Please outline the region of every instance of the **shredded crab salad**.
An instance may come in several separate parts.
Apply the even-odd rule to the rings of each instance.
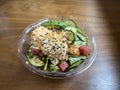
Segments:
[[[68,46],[66,38],[64,38],[65,32],[62,31],[61,33],[54,32],[42,26],[41,26],[37,28],[32,32],[31,38],[33,45],[40,50],[46,55],[47,55],[52,58],[54,59],[63,60],[68,60]]]
[[[56,20],[50,20],[41,24],[41,25],[35,28],[31,33],[31,41],[30,45],[28,49],[27,55],[28,61],[31,65],[35,67],[45,71],[56,72],[64,72],[69,71],[74,69],[84,62],[84,60],[86,60],[90,53],[90,49],[88,46],[87,38],[86,37],[77,26],[77,25],[73,20],[69,19],[69,20],[62,21]]]

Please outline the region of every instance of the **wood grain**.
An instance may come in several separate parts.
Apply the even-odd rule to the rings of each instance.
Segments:
[[[0,0],[0,90],[120,90],[120,1],[118,0]],[[89,29],[94,35],[96,39],[97,47],[97,53],[98,53],[94,63],[93,64],[90,68],[81,74],[73,78],[62,80],[55,80],[44,78],[40,76],[34,74],[26,69],[21,63],[18,56],[17,47],[20,34],[21,34],[25,27],[34,22],[42,18],[46,17],[48,16],[56,16],[67,17],[79,20],[87,27],[89,27]]]

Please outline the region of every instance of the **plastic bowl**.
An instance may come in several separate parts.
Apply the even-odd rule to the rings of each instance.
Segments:
[[[30,38],[32,29],[33,31],[34,29],[35,28],[39,26],[39,25],[49,20],[58,19],[56,20],[61,19],[63,20],[63,18],[44,18],[42,19],[41,19],[38,21],[30,25],[26,28],[25,29],[22,34],[19,41],[18,46],[18,51],[20,58],[21,62],[23,63],[25,67],[34,73],[35,73],[42,76],[56,79],[60,79],[70,77],[72,77],[76,75],[80,74],[88,68],[93,62],[95,58],[96,54],[96,45],[94,36],[93,36],[89,30],[85,28],[86,27],[82,25],[81,22],[77,21],[74,21],[78,24],[77,25],[82,31],[86,36],[88,41],[88,46],[90,47],[91,51],[91,53],[85,61],[79,66],[73,70],[72,71],[64,72],[50,72],[41,70],[35,67],[30,64],[29,63],[26,56],[27,51],[30,44],[31,39]],[[64,20],[66,20],[65,18]]]

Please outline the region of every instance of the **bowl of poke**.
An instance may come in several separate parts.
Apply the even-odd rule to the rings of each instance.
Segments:
[[[18,51],[20,59],[20,60],[24,65],[26,68],[33,72],[37,74],[45,77],[61,79],[62,78],[71,77],[81,73],[87,69],[93,62],[95,58],[96,54],[96,45],[94,36],[91,34],[90,30],[86,29],[84,25],[81,24],[81,22],[71,19],[61,18],[57,18],[47,17],[49,18],[44,18],[34,23],[33,23],[27,27],[25,29],[22,33],[18,44]]]

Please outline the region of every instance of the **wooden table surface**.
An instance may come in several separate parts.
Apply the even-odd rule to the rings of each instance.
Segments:
[[[120,90],[120,1],[118,0],[0,0],[0,90]],[[18,54],[17,48],[18,42],[20,35],[26,26],[46,16],[58,16],[67,17],[80,20],[83,24],[85,24],[94,35],[96,39],[97,47],[97,56],[94,63],[93,63],[91,67],[81,74],[75,77],[63,80],[54,80],[42,77],[33,73],[26,69],[20,61]]]

